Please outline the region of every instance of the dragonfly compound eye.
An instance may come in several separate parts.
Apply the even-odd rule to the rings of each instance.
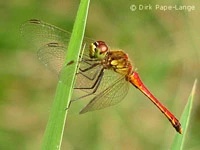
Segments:
[[[104,54],[104,53],[108,52],[108,47],[104,41],[98,41],[94,43],[98,43],[97,46],[97,47],[100,51],[100,54]]]

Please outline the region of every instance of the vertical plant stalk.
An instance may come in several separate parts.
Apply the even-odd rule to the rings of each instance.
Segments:
[[[81,47],[85,29],[87,16],[89,7],[89,0],[81,0],[77,14],[73,29],[72,34],[66,54],[65,67],[67,72],[68,70],[68,63],[74,62],[70,67],[70,73],[67,73],[67,85],[60,81],[58,83],[54,100],[45,132],[44,137],[42,144],[42,150],[58,150],[60,149],[65,125],[67,114],[68,109],[66,110],[67,109],[70,102],[71,97],[73,90],[73,86],[76,72],[78,64],[79,55],[81,50]],[[61,76],[65,76],[65,68],[63,73],[63,71],[62,70]]]

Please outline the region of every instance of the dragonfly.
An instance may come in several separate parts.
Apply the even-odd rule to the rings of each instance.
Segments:
[[[100,40],[96,41],[92,39],[85,37],[83,41],[84,51],[79,63],[79,68],[76,74],[76,81],[74,86],[74,90],[80,90],[85,92],[85,94],[75,100],[82,99],[87,97],[92,96],[91,100],[89,102],[79,113],[82,114],[91,111],[102,109],[116,104],[122,101],[125,97],[129,89],[129,85],[131,84],[142,92],[145,96],[149,98],[166,117],[178,133],[182,134],[182,130],[181,125],[178,119],[162,104],[157,99],[147,88],[143,83],[139,76],[138,72],[133,66],[129,58],[128,54],[121,50],[111,49],[105,42]],[[62,72],[63,67],[68,67],[64,65],[65,55],[71,34],[71,33],[55,26],[36,19],[31,19],[26,22],[22,25],[20,30],[22,35],[31,43],[33,43],[38,50],[37,55],[40,61],[47,67],[58,75]],[[61,80],[65,81],[66,76],[62,76]]]

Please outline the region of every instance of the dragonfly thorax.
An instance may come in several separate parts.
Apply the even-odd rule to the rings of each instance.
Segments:
[[[132,67],[131,62],[130,62],[127,54],[120,50],[112,50],[114,51],[109,51],[107,56],[108,57],[103,60],[105,61],[101,61],[105,64],[103,66],[108,69],[111,68],[116,72],[121,74],[123,75],[127,75],[131,74],[132,70]]]

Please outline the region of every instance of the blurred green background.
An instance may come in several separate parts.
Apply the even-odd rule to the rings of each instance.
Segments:
[[[153,94],[179,119],[189,96],[194,80],[200,78],[200,41],[200,5],[198,1],[177,1],[173,2],[149,1],[124,1],[120,0],[112,1],[100,0],[102,1],[91,1],[86,30],[86,36],[96,39],[105,41],[113,48],[120,48],[127,52],[143,81]],[[18,149],[23,150],[33,150],[40,149],[43,136],[53,101],[58,78],[54,75],[37,60],[36,54],[37,50],[33,48],[20,36],[19,29],[22,23],[30,19],[39,19],[57,26],[71,32],[79,3],[79,0],[45,0],[41,1],[33,0],[9,0],[0,2],[0,72],[1,76],[0,91],[0,150],[6,150]],[[75,150],[95,149],[96,150],[122,150],[169,149],[171,145],[174,135],[177,134],[174,129],[168,121],[153,104],[136,89],[131,86],[128,95],[121,103],[116,106],[82,115],[78,115],[79,110],[87,103],[85,100],[72,103],[68,116],[62,145],[62,149]],[[192,115],[184,149],[191,150],[196,150],[200,149],[200,117],[199,88],[197,88]],[[187,6],[191,5],[195,6],[195,11],[180,11],[176,10],[166,11],[156,10],[153,6],[158,5],[183,5]],[[152,5],[152,10],[141,10],[131,11],[130,8],[133,4],[137,6]]]

